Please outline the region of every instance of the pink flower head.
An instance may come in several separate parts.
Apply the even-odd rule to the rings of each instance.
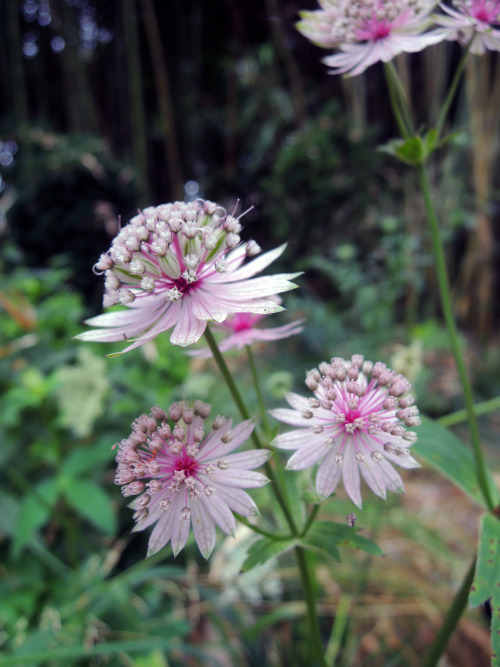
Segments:
[[[299,320],[277,327],[264,329],[257,326],[265,316],[248,313],[236,313],[229,316],[224,322],[217,326],[217,329],[227,332],[228,334],[218,345],[221,353],[233,348],[241,349],[256,342],[264,342],[279,340],[300,333],[303,329],[303,324],[304,320]],[[211,358],[211,352],[207,347],[199,350],[188,351],[189,355],[194,357]],[[279,303],[279,297],[274,300]]]
[[[124,353],[173,328],[170,340],[172,344],[186,346],[198,341],[204,332],[208,321],[223,322],[229,313],[242,312],[265,314],[277,312],[284,309],[268,297],[297,287],[289,280],[301,274],[283,274],[254,278],[257,274],[283,253],[285,245],[266,253],[242,266],[246,257],[258,254],[261,248],[253,241],[243,244],[239,235],[242,227],[239,221],[213,202],[198,200],[191,203],[177,202],[144,209],[123,228],[114,240],[108,253],[102,255],[93,269],[105,274],[104,306],[119,304],[127,306],[126,311],[108,313],[89,319],[86,323],[100,328],[80,334],[77,339],[107,342],[133,340]]]
[[[346,491],[355,504],[361,508],[360,472],[371,490],[384,499],[387,491],[403,492],[403,484],[399,475],[392,466],[391,462],[408,469],[420,466],[409,452],[409,447],[416,441],[417,433],[405,429],[419,424],[418,409],[413,405],[414,399],[407,392],[411,387],[407,379],[378,362],[374,365],[355,354],[350,362],[334,357],[330,363],[323,362],[318,368],[307,372],[306,384],[315,396],[308,399],[292,393],[286,397],[293,409],[277,409],[270,412],[276,419],[299,428],[277,436],[273,444],[278,448],[296,450],[289,460],[287,468],[293,470],[305,469],[321,461],[316,476],[316,486],[319,497],[323,499],[331,495],[342,477]]]
[[[236,526],[232,510],[244,516],[259,516],[257,506],[243,488],[258,488],[269,482],[265,476],[252,470],[265,462],[270,456],[269,450],[255,450],[231,453],[248,439],[255,425],[251,420],[244,421],[231,430],[232,420],[219,416],[215,417],[207,436],[203,428],[204,421],[208,418],[211,406],[196,400],[193,409],[183,403],[174,403],[167,413],[157,405],[153,407],[150,415],[144,414],[132,423],[132,434],[118,445],[116,483],[122,486],[123,496],[137,496],[131,505],[136,523],[135,532],[156,524],[149,539],[148,556],[154,554],[170,542],[175,556],[186,544],[191,524],[198,547],[205,558],[209,558],[215,543],[215,529],[216,523],[226,534],[232,534]]]
[[[436,2],[432,0],[318,0],[322,9],[312,12],[306,11],[301,13],[302,20],[297,24],[298,30],[317,45],[326,48],[337,48],[341,52],[324,59],[325,64],[332,68],[331,73],[356,76],[378,61],[387,62],[402,52],[417,52],[445,38],[439,33],[423,34],[430,24],[429,15]]]
[[[443,33],[448,40],[458,40],[463,46],[471,42],[470,51],[478,55],[484,54],[486,50],[500,51],[500,0],[453,0],[451,6],[444,4],[439,5],[447,15],[439,15],[435,17],[435,22],[444,27]]]

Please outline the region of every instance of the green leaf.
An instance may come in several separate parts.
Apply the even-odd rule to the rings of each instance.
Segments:
[[[247,571],[259,564],[265,563],[272,558],[277,556],[291,549],[296,543],[295,539],[292,538],[284,540],[272,540],[269,538],[265,537],[258,540],[250,547],[248,555],[242,567],[242,571]]]
[[[78,645],[60,647],[35,653],[25,654],[17,653],[13,655],[0,657],[0,667],[19,667],[19,665],[38,664],[58,660],[92,658],[98,655],[111,655],[121,653],[141,653],[149,651],[155,648],[170,649],[174,646],[179,646],[177,641],[178,637],[186,634],[188,627],[186,623],[178,623],[167,625],[162,632],[162,636],[151,636],[140,639],[98,643],[90,647]]]
[[[36,486],[34,492],[26,496],[20,507],[19,516],[14,535],[13,544],[13,556],[17,557],[25,545],[30,541],[36,530],[44,524],[50,516],[52,507],[56,500],[58,492],[57,484],[55,479],[47,479]]]
[[[474,579],[469,597],[469,604],[474,607],[479,605],[491,598],[492,619],[491,623],[492,667],[500,667],[500,519],[489,513],[483,515],[480,530],[478,559]]]
[[[485,508],[485,502],[476,480],[474,461],[472,451],[463,444],[452,432],[431,419],[422,417],[422,422],[418,429],[418,441],[414,446],[413,451],[418,459],[423,460],[449,479]],[[497,488],[491,476],[487,470],[487,478],[491,495],[496,506],[499,496]]]
[[[85,480],[73,480],[64,490],[65,497],[70,505],[83,517],[88,520],[105,533],[112,534],[116,532],[116,519],[112,509],[110,500],[106,493],[98,486],[92,482]]]
[[[308,547],[322,550],[335,558],[339,559],[337,546],[341,546],[352,549],[358,549],[374,555],[383,555],[383,553],[378,545],[370,539],[359,535],[357,528],[329,521],[316,521],[303,539],[301,537],[301,544]]]
[[[417,135],[404,140],[400,139],[393,140],[380,147],[379,150],[392,156],[397,158],[407,164],[415,166],[423,163],[428,156],[426,147],[421,137]]]
[[[68,455],[63,464],[61,470],[62,474],[69,477],[73,477],[79,474],[88,472],[99,466],[99,464],[110,461],[114,455],[110,446],[99,446],[90,447],[81,447],[73,451]]]

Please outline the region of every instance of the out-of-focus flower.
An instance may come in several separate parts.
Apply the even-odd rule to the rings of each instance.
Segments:
[[[415,339],[407,346],[398,344],[394,345],[394,351],[390,359],[391,366],[397,373],[401,373],[412,382],[416,381],[423,368],[423,345],[421,339]]]
[[[93,269],[105,274],[104,306],[119,304],[127,306],[129,310],[104,314],[90,319],[85,323],[102,328],[77,335],[80,340],[108,342],[134,340],[123,352],[139,346],[163,332],[173,328],[170,340],[172,344],[186,346],[200,339],[209,321],[223,322],[229,313],[244,312],[265,314],[277,312],[284,309],[268,297],[297,287],[290,280],[301,274],[283,274],[261,277],[254,277],[283,253],[285,245],[264,254],[243,265],[245,258],[260,253],[260,247],[252,240],[242,245],[239,233],[242,228],[240,221],[215,203],[199,200],[189,203],[177,202],[144,209],[119,232],[108,253],[102,255]]]
[[[296,450],[288,461],[287,468],[293,470],[306,469],[321,460],[316,477],[316,486],[319,497],[323,499],[332,494],[341,479],[349,496],[357,506],[361,507],[360,472],[371,490],[384,499],[387,491],[403,492],[403,484],[399,475],[392,466],[391,461],[407,469],[420,466],[409,452],[409,447],[416,441],[417,433],[405,429],[420,424],[413,396],[407,393],[411,387],[410,383],[380,362],[373,364],[354,354],[350,362],[340,358],[333,358],[330,363],[324,362],[307,373],[306,384],[315,396],[308,399],[293,393],[286,397],[293,409],[277,409],[269,412],[276,419],[299,428],[277,436],[273,444],[278,448]]]
[[[173,403],[167,413],[157,405],[153,407],[150,414],[144,414],[132,423],[132,434],[118,444],[116,484],[122,485],[123,496],[138,496],[130,505],[135,511],[136,531],[155,525],[149,540],[148,555],[152,555],[170,542],[175,556],[186,544],[191,524],[195,539],[203,556],[208,558],[215,544],[216,524],[227,534],[234,534],[235,520],[231,510],[245,516],[257,516],[259,512],[254,502],[243,489],[260,487],[267,483],[267,477],[252,470],[263,464],[270,456],[269,450],[255,450],[231,453],[245,442],[253,431],[254,423],[250,420],[242,422],[232,429],[232,421],[220,416],[216,417],[207,436],[203,428],[204,421],[208,418],[211,406],[196,400],[192,409],[184,403]]]
[[[440,6],[447,15],[435,15],[435,22],[444,28],[443,33],[448,40],[458,40],[463,46],[471,43],[470,52],[479,55],[484,54],[486,50],[500,51],[500,0],[453,0],[451,5],[442,3]]]
[[[263,598],[278,600],[283,596],[283,583],[280,576],[277,557],[271,558],[264,563],[259,564],[247,571],[242,572],[242,567],[247,557],[250,546],[255,542],[258,537],[251,529],[245,526],[238,525],[234,538],[226,538],[211,560],[209,579],[221,586],[220,600],[227,604],[242,600],[255,604],[262,602]]]
[[[215,328],[228,332],[228,336],[218,343],[221,353],[233,348],[241,349],[256,342],[264,342],[280,340],[299,333],[303,330],[303,324],[304,320],[297,320],[288,324],[272,328],[261,328],[257,326],[265,315],[254,315],[250,313],[236,313],[233,315],[229,315],[225,321]],[[211,357],[211,351],[207,348],[187,352],[191,356],[207,358]]]
[[[78,437],[87,437],[92,431],[95,422],[103,413],[105,409],[105,398],[110,388],[110,383],[106,375],[107,367],[104,359],[95,355],[88,348],[81,348],[78,352],[78,363],[74,365],[66,365],[59,368],[55,375],[57,383],[55,393],[61,412],[61,423],[72,431]]]
[[[321,10],[300,12],[302,20],[297,24],[298,30],[318,46],[339,49],[340,53],[325,58],[323,62],[330,67],[333,74],[345,74],[356,76],[378,61],[387,62],[402,52],[417,52],[444,39],[444,35],[437,32],[425,33],[431,22],[428,16],[436,4],[435,0],[319,0]]]

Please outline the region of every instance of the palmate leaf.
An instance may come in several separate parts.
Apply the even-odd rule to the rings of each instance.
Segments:
[[[422,422],[418,429],[418,441],[411,450],[419,460],[424,461],[440,472],[482,506],[486,505],[476,479],[475,466],[472,451],[465,445],[449,430],[431,419],[422,417]],[[498,490],[491,476],[487,470],[487,477],[491,496],[495,505],[498,504],[499,495]]]
[[[492,615],[491,625],[492,661],[492,667],[500,667],[500,519],[488,513],[483,515],[480,529],[478,557],[474,579],[469,597],[469,604],[474,607],[479,605],[490,599]]]
[[[63,491],[66,499],[71,506],[83,517],[92,523],[106,534],[114,534],[116,531],[116,518],[112,509],[111,502],[109,498],[102,488],[91,481],[74,479]]]
[[[340,554],[337,546],[364,551],[373,555],[383,555],[379,546],[371,540],[358,534],[357,528],[329,521],[317,521],[313,525],[304,538],[301,538],[301,545],[306,548],[318,549],[325,552],[334,558],[340,561]]]
[[[293,538],[282,540],[272,540],[266,537],[264,537],[253,543],[249,550],[247,558],[243,564],[242,569],[245,572],[251,569],[257,565],[262,564],[275,557],[291,549],[296,544],[296,540]]]

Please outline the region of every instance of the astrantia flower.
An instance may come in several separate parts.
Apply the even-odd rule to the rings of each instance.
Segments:
[[[270,456],[269,450],[255,450],[231,453],[249,438],[255,424],[249,419],[232,428],[231,420],[217,415],[207,435],[203,427],[211,409],[210,405],[197,401],[192,409],[184,403],[174,403],[167,413],[158,406],[153,407],[150,415],[144,414],[132,423],[132,434],[118,445],[116,483],[122,486],[123,496],[138,496],[131,505],[135,510],[136,532],[155,524],[148,545],[148,555],[154,554],[170,542],[175,556],[184,547],[192,524],[195,539],[203,556],[208,558],[214,546],[216,524],[227,534],[232,534],[236,526],[232,510],[244,516],[257,516],[259,512],[256,505],[243,488],[258,488],[269,482],[265,476],[252,470],[265,462]]]
[[[317,45],[326,48],[338,48],[341,52],[324,59],[325,64],[332,68],[331,73],[356,76],[378,61],[388,62],[401,52],[417,52],[443,39],[444,35],[437,33],[423,34],[430,24],[429,15],[436,3],[434,0],[318,0],[322,10],[301,12],[302,21],[297,24],[298,30]]]
[[[307,373],[306,384],[315,396],[309,399],[292,393],[286,397],[293,409],[277,409],[270,412],[277,419],[298,428],[278,436],[273,443],[277,448],[297,450],[288,461],[287,468],[293,470],[305,469],[321,461],[316,476],[316,486],[319,497],[323,499],[332,494],[342,478],[348,496],[361,508],[360,474],[374,493],[385,499],[387,490],[403,492],[403,482],[392,466],[391,462],[408,469],[420,466],[409,452],[409,448],[415,441],[418,434],[406,428],[419,425],[418,409],[413,405],[414,399],[409,393],[410,383],[380,362],[374,365],[355,354],[349,362],[338,357]]]
[[[257,326],[265,316],[261,315],[255,315],[248,313],[237,313],[230,316],[222,323],[215,328],[229,333],[223,340],[218,343],[219,351],[224,352],[233,348],[241,349],[256,342],[263,342],[280,340],[299,333],[303,330],[303,320],[299,320],[277,327],[264,329]],[[191,356],[206,358],[211,357],[211,352],[207,347],[199,350],[190,351],[187,353]]]
[[[108,254],[102,254],[94,269],[105,274],[104,306],[119,304],[127,306],[129,310],[101,315],[87,320],[87,324],[103,328],[78,335],[82,341],[109,341],[134,340],[123,352],[131,350],[167,330],[173,328],[170,340],[173,344],[187,346],[200,339],[209,321],[223,322],[229,313],[244,312],[267,314],[284,309],[266,297],[297,287],[288,281],[300,274],[284,274],[253,278],[284,252],[284,245],[257,258],[242,266],[246,257],[258,254],[261,250],[254,240],[242,245],[239,234],[242,228],[240,221],[212,202],[199,200],[191,203],[177,202],[144,209],[125,226],[114,240]]]
[[[440,4],[441,7],[448,16],[439,15],[434,18],[437,23],[445,28],[443,32],[448,40],[458,40],[463,46],[471,42],[470,51],[475,54],[481,55],[487,50],[493,50],[500,51],[500,0],[454,0],[450,5]]]

